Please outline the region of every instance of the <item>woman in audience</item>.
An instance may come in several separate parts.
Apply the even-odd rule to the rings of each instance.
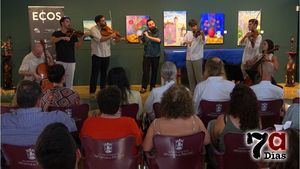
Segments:
[[[161,116],[160,118],[154,120],[151,124],[148,130],[144,141],[143,146],[144,151],[150,151],[153,147],[153,136],[157,134],[163,135],[174,136],[182,136],[191,135],[198,132],[203,131],[205,134],[204,145],[209,144],[210,140],[208,133],[204,125],[200,119],[196,116],[193,107],[193,100],[191,95],[187,88],[182,85],[174,85],[165,92],[162,97],[160,110]]]
[[[107,81],[108,85],[115,85],[120,89],[121,93],[121,100],[122,98],[121,104],[124,105],[133,104],[135,103],[139,105],[139,108],[136,119],[140,119],[140,118],[142,114],[142,104],[141,97],[139,92],[134,90],[131,90],[125,70],[121,67],[116,67],[109,70],[108,77]]]
[[[55,65],[49,67],[48,70],[48,77],[49,81],[53,83],[54,87],[45,91],[41,99],[41,106],[44,111],[48,111],[49,106],[50,107],[69,107],[71,106],[80,104],[80,99],[79,95],[72,90],[63,86],[65,79],[65,70],[63,66],[59,64],[55,64]]]
[[[110,86],[101,90],[97,97],[97,102],[99,107],[100,113],[99,113],[92,117],[88,117],[85,121],[81,130],[80,137],[84,137],[87,136],[97,140],[106,139],[113,139],[125,137],[129,135],[135,136],[137,145],[140,145],[142,141],[141,133],[134,119],[127,117],[121,117],[119,110],[122,99],[120,89],[115,86]]]
[[[211,124],[211,130],[210,130],[212,142],[217,149],[224,152],[225,147],[223,138],[226,133],[231,132],[240,132],[242,133],[248,130],[260,129],[260,121],[259,116],[257,99],[255,94],[247,85],[237,84],[234,88],[231,94],[230,106],[230,110],[228,114],[224,115],[220,115],[216,120],[214,124]]]
[[[275,162],[271,164],[270,169],[299,169],[299,130],[292,128],[290,128],[284,131],[287,133],[288,140],[287,149],[287,159],[283,161]]]

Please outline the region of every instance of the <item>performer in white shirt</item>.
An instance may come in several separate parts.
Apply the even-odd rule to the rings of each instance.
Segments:
[[[257,97],[258,100],[263,101],[270,100],[283,99],[283,89],[271,83],[271,78],[274,72],[274,67],[272,63],[270,62],[262,62],[262,65],[260,71],[262,81],[258,84],[251,86],[251,88],[255,93]]]
[[[226,76],[224,68],[224,64],[221,59],[220,59],[216,57],[212,57],[214,58],[210,58],[206,61],[204,73],[204,79],[207,79],[198,84],[195,89],[194,94],[194,102],[195,110],[198,115],[199,111],[199,105],[201,100],[216,101],[226,101],[230,100],[230,94],[232,91],[235,85],[233,82],[226,80]]]
[[[90,79],[90,94],[93,95],[95,94],[99,73],[100,71],[100,89],[105,88],[107,72],[109,65],[111,53],[111,44],[112,40],[113,42],[117,41],[118,37],[117,36],[114,32],[109,35],[105,36],[104,37],[101,33],[107,26],[105,17],[102,15],[97,15],[95,18],[96,25],[95,26],[91,28],[91,34],[90,36],[92,37],[91,44],[92,66],[91,76]]]
[[[262,41],[262,36],[258,33],[257,28],[258,24],[258,20],[256,19],[250,19],[248,23],[249,32],[244,35],[240,42],[241,45],[245,45],[242,61],[241,68],[244,78],[245,79],[247,75],[245,71],[245,67],[250,64],[250,62],[253,58],[259,54],[259,51],[260,45]]]
[[[188,24],[189,24],[190,31],[188,31],[184,37],[184,44],[187,45],[186,64],[187,71],[189,82],[189,84],[191,92],[193,92],[195,88],[195,87],[202,79],[202,73],[203,53],[203,47],[205,44],[205,38],[204,33],[203,31],[198,29],[198,25],[196,20],[195,19],[191,19]]]
[[[161,72],[161,81],[163,82],[163,86],[155,88],[152,90],[145,103],[144,109],[148,114],[150,119],[152,120],[156,117],[155,116],[153,109],[153,104],[156,103],[160,103],[163,93],[175,84],[176,79],[177,71],[175,64],[167,61],[162,65]]]

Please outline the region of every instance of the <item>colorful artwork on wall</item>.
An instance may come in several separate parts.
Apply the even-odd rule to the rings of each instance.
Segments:
[[[183,46],[183,38],[186,32],[186,16],[187,12],[185,11],[164,11],[164,46]]]
[[[200,28],[203,30],[205,34],[205,38],[206,44],[223,44],[224,40],[224,20],[225,16],[224,13],[205,13],[201,15]]]
[[[147,27],[146,23],[149,18],[149,16],[141,15],[128,15],[130,16],[126,16],[126,38],[129,43],[139,43],[138,37],[141,35],[142,35],[143,31],[147,29]]]
[[[256,19],[258,20],[258,24],[257,28],[260,33],[261,25],[261,11],[239,11],[238,14],[238,36],[237,45],[240,45],[240,41],[247,32],[249,31],[248,26],[248,21],[251,19]]]
[[[97,24],[95,22],[94,20],[83,20],[83,29],[84,33],[88,33],[88,34],[90,33],[90,29]],[[106,20],[106,23],[110,28],[112,24],[111,21],[111,20]],[[86,41],[88,41],[92,39],[90,38],[92,37],[88,36],[83,39]]]

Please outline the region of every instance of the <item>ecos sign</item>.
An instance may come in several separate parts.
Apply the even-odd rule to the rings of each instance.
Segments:
[[[44,12],[43,10],[40,12],[32,12],[32,20],[36,21],[41,20],[43,21],[48,20],[52,21],[53,20],[60,20],[62,16],[60,15],[62,15],[61,12]]]

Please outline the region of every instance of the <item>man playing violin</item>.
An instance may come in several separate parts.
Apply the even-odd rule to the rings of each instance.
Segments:
[[[144,93],[146,92],[149,81],[149,77],[150,69],[151,68],[150,90],[155,87],[157,77],[158,65],[159,67],[160,52],[161,48],[160,47],[161,39],[161,35],[159,30],[156,26],[154,20],[150,19],[148,19],[146,23],[147,23],[147,30],[143,32],[142,38],[140,39],[139,39],[141,44],[142,42],[144,46],[143,67],[142,84],[142,88],[139,93]]]
[[[72,88],[73,86],[73,81],[76,63],[75,62],[75,47],[78,48],[82,45],[83,41],[84,35],[80,37],[77,37],[75,31],[71,27],[71,20],[69,17],[65,16],[61,18],[59,22],[61,26],[61,30],[59,31],[55,31],[52,35],[52,40],[55,44],[56,54],[56,63],[63,65],[65,69],[65,78],[66,87],[68,88]]]
[[[95,18],[96,26],[92,27],[90,33],[92,38],[91,43],[92,67],[90,82],[90,93],[92,96],[96,92],[96,88],[99,74],[100,71],[100,87],[101,89],[105,88],[107,72],[109,65],[111,53],[111,43],[116,41],[117,36],[115,32],[107,32],[107,28],[106,19],[103,15],[97,15]]]
[[[258,33],[257,28],[258,24],[258,20],[256,19],[250,19],[248,22],[248,26],[249,32],[244,35],[240,42],[241,45],[245,45],[242,61],[241,68],[244,78],[248,77],[245,71],[245,66],[249,65],[250,64],[249,61],[250,61],[256,56],[260,53],[259,52],[260,45],[262,41],[262,36]]]
[[[190,31],[187,32],[184,37],[184,44],[187,45],[186,64],[187,71],[190,89],[193,93],[195,87],[202,79],[202,73],[203,53],[203,48],[205,44],[205,38],[204,33],[203,31],[198,29],[198,24],[196,20],[195,19],[191,19],[188,24],[189,26]]]

